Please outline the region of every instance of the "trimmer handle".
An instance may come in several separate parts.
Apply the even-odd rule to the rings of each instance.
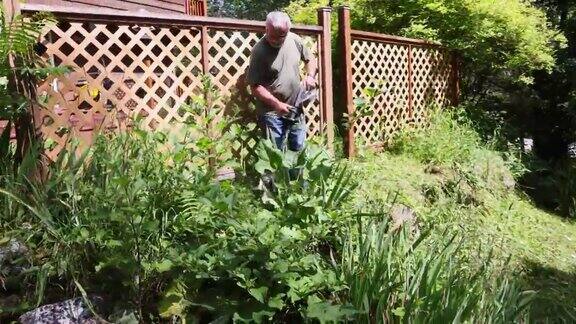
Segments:
[[[289,121],[293,122],[297,122],[298,120],[298,114],[299,116],[298,108],[294,106],[289,106],[289,113],[281,117]]]

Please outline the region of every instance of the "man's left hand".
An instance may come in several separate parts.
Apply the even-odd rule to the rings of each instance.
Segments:
[[[315,78],[309,75],[302,80],[302,85],[308,90],[310,90],[316,88],[318,85],[318,83]]]

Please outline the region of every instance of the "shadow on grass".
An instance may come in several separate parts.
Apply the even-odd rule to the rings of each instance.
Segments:
[[[559,212],[559,207],[555,180],[553,172],[548,169],[541,168],[541,169],[528,172],[518,179],[519,188],[529,197],[536,207],[550,213],[562,216]]]
[[[526,284],[528,289],[532,289],[538,291],[537,296],[532,305],[531,322],[546,323],[576,323],[576,266],[571,272],[567,272],[546,266],[527,260],[525,263],[525,274],[523,279]]]

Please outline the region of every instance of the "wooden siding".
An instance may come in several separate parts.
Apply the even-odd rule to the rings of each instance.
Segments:
[[[91,9],[101,8],[122,10],[131,11],[144,10],[156,12],[171,13],[186,13],[185,0],[27,0],[26,3],[35,4],[56,5],[61,6],[82,8]]]

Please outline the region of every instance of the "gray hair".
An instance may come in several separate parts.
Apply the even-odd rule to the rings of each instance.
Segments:
[[[282,29],[283,29],[287,26],[289,30],[292,26],[292,24],[290,18],[286,13],[278,11],[273,11],[268,14],[266,19],[266,23],[271,25],[275,30]]]

